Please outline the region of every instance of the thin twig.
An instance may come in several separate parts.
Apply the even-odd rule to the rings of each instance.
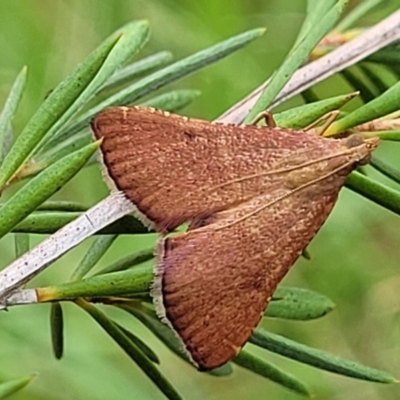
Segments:
[[[271,109],[275,107],[284,101],[300,93],[315,84],[352,65],[384,47],[396,41],[400,40],[400,10],[395,12],[385,19],[371,28],[365,31],[359,36],[317,60],[306,65],[297,71],[271,105]],[[244,99],[240,101],[218,118],[218,122],[233,123],[239,124],[242,123],[270,81],[269,79]]]

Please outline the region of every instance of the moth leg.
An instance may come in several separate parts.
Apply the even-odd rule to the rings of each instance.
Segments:
[[[329,112],[321,117],[314,121],[309,125],[304,128],[304,131],[312,131],[309,133],[315,134],[318,136],[323,136],[323,134],[332,123],[336,120],[340,113],[337,109],[333,111]],[[312,129],[317,126],[320,122],[324,122],[323,125],[315,129]]]
[[[250,122],[250,125],[255,125],[262,120],[265,120],[266,125],[269,127],[275,127],[277,126],[272,114],[270,111],[263,111],[254,118],[255,119]]]

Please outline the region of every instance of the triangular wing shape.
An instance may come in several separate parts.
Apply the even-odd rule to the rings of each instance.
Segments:
[[[235,208],[218,213],[203,221],[203,226],[160,241],[153,294],[158,315],[176,332],[188,354],[200,370],[207,370],[215,368],[225,363],[235,356],[248,339],[258,323],[277,285],[322,225],[333,207],[340,189],[349,171],[349,167],[329,179],[296,191],[283,188],[255,198]]]
[[[220,125],[139,107],[119,107],[105,110],[93,119],[92,126],[96,137],[103,140],[101,148],[106,169],[115,185],[136,205],[143,218],[160,232],[165,233],[185,222],[191,222],[188,232],[160,241],[154,286],[152,292],[158,313],[176,332],[193,361],[200,369],[207,370],[220,366],[234,357],[252,333],[277,285],[325,221],[347,176],[358,164],[368,161],[370,153],[378,144],[378,139],[365,140],[357,134],[341,140],[328,139],[287,129],[249,126]]]
[[[227,209],[268,191],[273,186],[280,186],[288,169],[343,151],[343,146],[338,141],[287,129],[263,127],[214,124],[196,119],[190,119],[158,110],[139,107],[118,107],[108,109],[98,114],[92,122],[92,128],[96,137],[104,139],[101,147],[104,163],[113,183],[136,205],[144,220],[151,226],[161,232],[171,231],[183,223]]]

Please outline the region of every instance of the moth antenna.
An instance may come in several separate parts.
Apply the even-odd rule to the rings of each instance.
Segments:
[[[323,136],[323,134],[328,128],[337,118],[339,116],[340,112],[339,110],[335,110],[330,112],[329,112],[321,117],[314,121],[309,125],[304,128],[303,127],[304,131],[309,131],[316,126],[321,122],[324,121],[323,125],[317,129],[315,129],[312,133],[317,135],[318,136]]]
[[[315,179],[300,186],[283,195],[282,195],[270,202],[258,208],[252,212],[243,216],[232,222],[222,226],[214,228],[215,231],[225,229],[243,221],[257,214],[265,209],[290,196],[306,188],[324,180],[340,171],[341,170],[353,164],[353,161],[350,161],[337,168],[327,174]],[[207,229],[211,229],[208,226]],[[203,228],[201,228],[197,231],[199,231]]]

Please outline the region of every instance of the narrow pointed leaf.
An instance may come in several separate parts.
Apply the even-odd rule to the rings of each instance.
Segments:
[[[323,351],[311,348],[307,346],[286,338],[282,336],[274,334],[260,328],[257,328],[250,339],[250,342],[258,346],[284,356],[315,367],[339,374],[359,379],[383,383],[393,383],[397,380],[386,372],[371,368],[351,361],[345,360]]]
[[[381,64],[392,67],[398,65],[400,61],[400,46],[398,42],[389,45],[383,48],[378,51],[373,53],[366,58],[365,61],[380,63]]]
[[[346,186],[356,192],[389,210],[397,214],[400,214],[400,192],[394,189],[376,181],[358,172],[352,172],[346,180]]]
[[[46,234],[50,234],[54,233],[63,227],[77,218],[82,215],[82,212],[59,212],[53,211],[49,212],[45,211],[41,211],[39,212],[35,212],[31,214],[21,222],[12,229],[12,232]]]
[[[91,119],[101,110],[110,106],[131,104],[140,98],[176,80],[223,58],[259,37],[265,32],[265,28],[260,28],[248,31],[233,37],[209,48],[198,52],[146,77],[115,94],[91,109],[82,115],[72,124],[60,133],[60,138],[71,136],[75,133],[86,127]]]
[[[12,118],[13,118],[19,104],[25,86],[27,70],[27,67],[24,67],[17,77],[11,89],[4,106],[0,114],[0,165],[8,151],[8,141],[7,134],[9,130]]]
[[[80,299],[77,304],[90,314],[98,323],[116,342],[153,382],[169,400],[183,400],[179,394],[169,381],[164,377],[158,369],[144,354],[124,333],[121,329],[102,312],[92,305]]]
[[[114,321],[114,322],[123,333],[144,353],[149,360],[157,364],[161,364],[158,357],[149,346],[133,333]]]
[[[362,135],[366,138],[371,137],[378,137],[382,140],[399,142],[400,140],[400,130],[389,130],[385,131],[374,131],[370,132],[364,131]]]
[[[111,194],[91,208],[85,213],[57,232],[53,235],[47,238],[28,252],[10,264],[0,272],[0,299],[5,300],[15,288],[16,289],[33,278],[68,251],[96,232],[109,225],[111,222],[116,221],[125,215],[135,211],[132,203],[120,192],[116,192]]]
[[[76,281],[36,289],[38,298],[40,302],[69,299],[74,299],[80,297],[95,297],[118,296],[122,296],[126,294],[130,294],[148,292],[150,285],[153,280],[153,273],[152,266],[143,265],[128,270],[95,276]]]
[[[306,386],[298,379],[277,367],[251,354],[245,350],[243,350],[234,358],[233,362],[238,365],[272,381],[281,385],[286,388],[306,397],[312,397]]]
[[[58,200],[50,200],[43,203],[40,207],[39,205],[38,210],[43,211],[41,210],[46,211],[73,212],[86,211],[87,207],[84,206],[80,203],[72,201]]]
[[[288,83],[271,104],[271,108],[276,107],[284,101],[306,90],[310,87],[360,60],[365,59],[373,53],[373,55],[377,54],[379,49],[386,47],[385,57],[389,59],[396,47],[391,45],[399,39],[400,27],[400,11],[396,11],[371,28],[366,30],[352,41],[336,49],[331,53],[302,67],[295,72]],[[217,119],[220,122],[241,124],[249,112],[271,81],[269,78],[261,85],[250,93],[250,94],[233,106]],[[399,56],[396,61],[393,62],[390,67],[399,69]],[[400,56],[400,46],[398,46],[396,50]],[[367,61],[373,61],[371,58]]]
[[[354,127],[361,124],[386,115],[398,110],[399,106],[398,100],[400,95],[400,82],[398,82],[380,96],[360,107],[339,120],[332,123],[325,132],[323,136],[330,136]]]
[[[92,143],[93,139],[90,132],[83,132],[53,147],[46,152],[38,155],[32,160],[24,165],[18,172],[16,179],[19,180],[36,175],[49,166],[56,162],[61,158],[66,156]]]
[[[116,305],[122,309],[133,315],[140,321],[159,339],[174,353],[192,366],[192,364],[186,354],[183,352],[181,343],[174,332],[166,325],[160,321],[153,310],[136,302],[136,306],[134,302],[129,303],[125,302],[122,302]],[[217,376],[228,376],[233,372],[231,362],[224,365],[209,372],[211,374]]]
[[[331,111],[339,109],[349,101],[358,95],[358,92],[342,95],[306,104],[274,115],[275,123],[280,127],[286,127],[294,129],[302,129],[324,115]]]
[[[376,98],[377,93],[373,91],[369,85],[367,84],[365,76],[360,75],[363,73],[355,65],[354,67],[348,68],[342,71],[341,70],[341,74],[354,89],[360,91],[360,96],[364,103],[366,103]]]
[[[366,14],[372,10],[377,6],[383,2],[382,0],[363,0],[356,5],[338,24],[335,28],[335,31],[342,32],[352,27]]]
[[[91,53],[83,63],[79,64],[75,70],[49,95],[27,124],[22,132],[18,137],[16,141],[4,160],[0,168],[0,189],[6,184],[27,159],[34,149],[44,136],[68,110],[74,102],[81,94],[89,83],[95,76],[119,38],[114,36],[105,41],[102,45]]]
[[[149,26],[147,21],[134,21],[117,30],[111,37],[118,37],[117,41],[110,52],[96,75],[76,100],[66,112],[57,122],[48,133],[44,141],[38,146],[42,148],[45,144],[50,142],[53,136],[57,137],[57,131],[93,97],[96,93],[112,74],[132,57],[135,53],[139,51],[147,40],[149,33]]]
[[[14,235],[15,251],[15,258],[17,258],[29,251],[30,247],[30,239],[29,234],[23,233],[18,233]]]
[[[57,191],[77,173],[98,148],[99,144],[96,142],[60,160],[48,168],[30,181],[22,188],[0,208],[0,219],[2,222],[0,228],[0,238],[7,233],[15,226],[24,219],[41,204]]]
[[[388,164],[379,158],[375,156],[373,156],[370,161],[370,165],[372,166],[380,172],[394,181],[398,183],[400,183],[400,171],[397,169]]]
[[[167,63],[172,60],[172,54],[167,51],[162,51],[152,55],[135,62],[115,72],[105,83],[100,90],[102,91],[111,90],[118,86],[127,82],[135,79],[146,73],[148,73],[157,68]]]
[[[56,302],[51,304],[50,317],[51,340],[52,344],[53,353],[56,359],[61,359],[63,355],[64,347],[64,324],[62,307],[60,303]]]
[[[82,260],[71,276],[70,281],[76,281],[80,279],[88,273],[97,263],[106,252],[112,244],[117,237],[117,235],[105,235],[96,237],[94,241]]]
[[[152,107],[163,110],[171,112],[176,112],[190,104],[194,99],[200,95],[201,91],[191,90],[176,90],[158,96],[150,99],[140,105]]]
[[[320,101],[320,99],[313,89],[311,88],[309,88],[305,90],[300,94],[303,99],[305,102],[306,103],[310,103]]]
[[[325,296],[312,291],[298,288],[278,287],[273,296],[272,300],[269,304],[264,314],[265,316],[285,319],[300,320],[309,320],[319,318],[325,315],[332,310],[335,306],[333,302]]]
[[[306,16],[303,22],[297,38],[295,44],[298,44],[321,20],[332,7],[333,7],[337,0],[328,0],[322,1],[308,0],[307,3]]]
[[[35,158],[34,163],[27,164],[18,174],[19,179],[21,179],[36,174],[60,158],[86,145],[92,141],[92,133],[89,129],[85,129],[64,140],[59,142],[62,138],[58,136],[46,144]],[[165,111],[176,112],[190,104],[194,99],[200,95],[200,91],[190,90],[178,90],[166,93],[150,99],[140,105],[147,106],[165,110]]]
[[[29,384],[34,378],[37,375],[31,375],[26,377],[13,379],[5,382],[0,383],[0,400],[5,399],[9,396],[19,391]]]
[[[35,212],[30,215],[23,221],[13,228],[12,232],[36,233],[49,234],[54,233],[66,225],[82,215],[82,212]],[[109,225],[103,229],[95,233],[96,235],[101,234],[144,234],[151,233],[141,222],[132,216],[128,215]]]
[[[155,251],[153,247],[146,249],[128,255],[115,261],[114,263],[110,264],[94,274],[95,275],[99,275],[114,272],[122,271],[152,259],[154,258]]]
[[[347,0],[339,0],[322,18],[312,29],[308,31],[301,41],[295,45],[277,72],[272,77],[270,82],[250,112],[245,119],[245,122],[249,123],[261,112],[269,107],[272,102],[290,79],[291,77],[304,61],[308,55],[320,41],[333,27],[340,17],[347,5]]]
[[[382,71],[381,69],[377,70],[374,66],[369,63],[360,63],[358,66],[369,79],[375,88],[375,89],[380,95],[384,92],[390,87],[383,77]]]

